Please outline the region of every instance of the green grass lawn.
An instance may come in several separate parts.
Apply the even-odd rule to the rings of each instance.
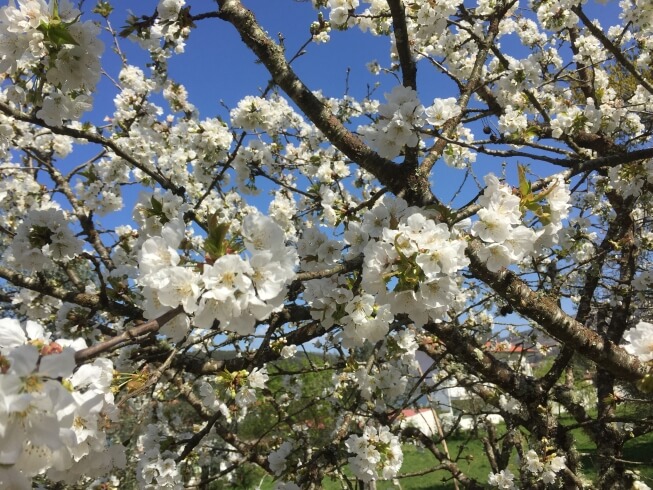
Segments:
[[[439,490],[454,488],[453,483],[449,480],[450,474],[445,471],[428,471],[438,466],[438,462],[430,452],[410,445],[403,445],[404,460],[399,479],[400,488],[391,482],[381,481],[377,483],[377,490],[388,489]],[[480,441],[472,441],[461,456],[472,455],[472,458],[460,461],[460,467],[470,477],[485,481],[490,470],[488,462],[474,455],[481,455],[482,447]],[[342,489],[340,482],[324,480],[324,489]],[[462,441],[449,441],[450,454],[456,454]]]
[[[624,449],[623,459],[631,463],[627,465],[628,469],[638,473],[643,482],[653,487],[653,434],[649,434],[625,443]],[[595,448],[586,434],[579,430],[574,432],[577,448],[581,455],[581,462],[583,470],[588,479],[595,480],[597,473],[597,459],[595,453]]]
[[[381,490],[388,489],[423,490],[438,490],[453,489],[454,486],[450,479],[450,474],[445,471],[429,471],[433,468],[438,466],[438,462],[431,453],[423,449],[410,445],[403,445],[404,460],[398,480],[400,487],[388,481],[377,481],[377,489]],[[458,463],[461,469],[468,477],[476,479],[481,482],[486,482],[490,471],[490,467],[484,455],[481,442],[473,439],[469,440],[465,437],[448,440],[448,448],[453,458],[456,454],[460,459]],[[327,490],[335,490],[343,488],[341,482],[336,478],[325,478],[323,482],[323,488]],[[271,478],[266,478],[261,486],[262,490],[270,490],[275,486]],[[460,446],[465,446],[463,450],[459,454]]]
[[[382,490],[400,488],[404,490],[446,490],[455,488],[448,472],[442,470],[432,471],[439,464],[430,452],[411,445],[405,445],[403,449],[404,453],[404,462],[398,480],[400,487],[391,482],[383,481],[377,482],[377,489]],[[486,483],[490,470],[480,439],[471,438],[468,434],[463,433],[447,441],[450,454],[465,474],[481,483]],[[629,461],[628,468],[639,473],[643,482],[653,487],[653,433],[627,443],[624,452],[624,460]],[[581,454],[582,467],[586,478],[592,481],[596,476],[596,466],[595,449],[586,435],[579,429],[573,432],[578,450]],[[335,490],[343,488],[342,483],[336,478],[324,478],[323,488],[327,490]],[[272,478],[266,477],[261,488],[265,490],[271,490],[274,485]],[[513,453],[510,468],[516,473],[517,460]],[[500,434],[504,432],[504,427],[500,424],[496,430]]]

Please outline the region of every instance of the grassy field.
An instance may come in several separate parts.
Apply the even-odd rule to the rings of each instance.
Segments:
[[[653,487],[653,434],[649,434],[626,443],[624,447],[624,452],[623,459],[631,463],[626,465],[630,470],[639,473],[643,482],[652,487]],[[596,477],[596,469],[597,465],[595,449],[589,438],[583,432],[579,431],[574,433],[576,440],[578,450],[581,455],[581,463],[586,476],[593,481]]]
[[[443,471],[428,471],[438,464],[435,458],[427,451],[406,444],[403,448],[404,454],[404,461],[399,480],[400,487],[391,482],[383,481],[377,482],[377,490],[391,489],[432,490],[442,490],[453,488],[453,482],[445,480],[450,474]],[[461,468],[468,476],[477,478],[481,481],[486,481],[490,470],[486,460],[481,456],[482,448],[480,442],[473,442],[469,450],[469,454],[478,453],[480,457],[461,462]],[[323,488],[327,490],[338,490],[344,488],[338,479],[325,478],[323,482]],[[266,478],[261,488],[265,490],[271,490],[274,486],[271,479]],[[449,447],[452,452],[457,451],[458,445],[454,441]]]
[[[400,486],[384,481],[377,482],[377,488],[381,490],[390,489],[417,490],[447,490],[455,488],[448,471],[430,471],[439,464],[429,452],[406,444],[404,448],[404,461],[398,482]],[[473,478],[482,483],[486,483],[490,469],[480,440],[463,435],[448,440],[449,452],[455,458],[458,454],[458,466],[468,477]],[[631,470],[639,472],[643,481],[653,488],[653,435],[649,435],[625,444],[624,459],[633,463],[628,465]],[[596,476],[596,466],[595,449],[586,435],[578,429],[574,434],[581,457],[582,465],[586,479],[593,480]],[[327,490],[335,490],[343,488],[342,484],[338,479],[324,478],[323,488]],[[271,478],[265,478],[261,487],[264,490],[271,490],[274,484]],[[514,455],[511,460],[511,468],[516,471],[516,458]],[[498,432],[502,434],[502,426],[498,426]]]

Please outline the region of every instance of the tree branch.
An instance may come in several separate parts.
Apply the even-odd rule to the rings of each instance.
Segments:
[[[59,190],[64,194],[70,203],[79,222],[93,247],[96,251],[105,266],[109,270],[116,269],[109,252],[102,242],[100,235],[95,227],[92,215],[76,197],[69,183],[54,165],[48,159],[38,154],[37,150],[25,150],[28,155],[32,156],[40,163],[45,166],[53,181],[59,186]]]
[[[80,364],[100,354],[114,350],[126,343],[148,334],[155,333],[162,327],[176,316],[183,311],[183,307],[179,306],[154,319],[129,329],[118,335],[112,338],[76,352],[75,357],[75,361]]]
[[[38,118],[14,109],[7,104],[0,102],[0,110],[6,115],[15,119],[45,128],[55,134],[67,136],[86,141],[98,144],[110,149],[115,154],[146,174],[165,189],[169,189],[175,194],[182,195],[183,191],[167,179],[142,164],[120,148],[116,141],[106,138],[98,134],[83,131],[68,127],[49,126],[42,120]]]
[[[570,9],[579,17],[590,32],[602,45],[605,49],[611,53],[615,58],[649,93],[653,94],[653,86],[647,81],[639,70],[630,62],[619,48],[612,43],[604,33],[596,26],[589,19],[585,14],[580,6],[576,5]]]
[[[577,159],[567,160],[565,165],[565,160],[560,160],[559,164],[570,167],[572,171],[572,175],[577,175],[586,172],[603,168],[611,168],[620,165],[653,158],[653,148],[644,148],[646,149],[637,150],[625,153],[614,154],[598,158],[586,160]]]
[[[103,310],[118,316],[123,316],[133,319],[142,319],[142,311],[133,305],[118,303],[106,300],[95,294],[75,292],[59,287],[47,282],[23,275],[0,265],[0,277],[19,287],[27,289],[93,310]]]
[[[478,375],[486,381],[493,383],[507,393],[521,401],[529,402],[539,397],[539,388],[533,379],[520,374],[506,364],[488,353],[481,350],[476,341],[470,336],[465,334],[460,326],[447,323],[437,323],[433,322],[424,326],[425,330],[437,336],[444,344],[450,354],[467,365]]]
[[[495,39],[499,32],[499,27],[500,21],[507,11],[507,7],[496,13],[491,20],[488,30],[488,35],[486,39],[475,38],[479,48],[474,61],[474,65],[471,71],[469,78],[465,84],[458,99],[458,103],[461,109],[461,114],[446,121],[441,130],[442,135],[449,136],[458,125],[463,117],[472,95],[476,91],[483,85],[480,83],[484,66],[491,47]],[[420,174],[424,176],[428,175],[435,163],[441,156],[448,143],[445,139],[439,139],[423,160],[419,170]]]
[[[485,486],[465,475],[457,464],[448,457],[441,449],[437,447],[437,442],[430,437],[422,433],[419,429],[412,427],[408,427],[402,430],[402,434],[408,438],[414,439],[420,442],[441,463],[452,476],[456,480],[462,484],[467,490],[483,490]]]
[[[242,5],[239,0],[217,0],[220,7],[219,17],[232,24],[239,33],[243,41],[265,66],[275,82],[293,101],[330,142],[351,160],[376,177],[381,183],[397,194],[404,186],[406,180],[401,178],[404,172],[399,165],[378,155],[343,125],[324,103],[319,100],[298,77],[288,63],[282,49],[262,29],[251,12]]]
[[[403,85],[416,91],[417,87],[416,79],[417,68],[413,57],[411,53],[410,42],[407,29],[405,8],[402,0],[387,0],[393,20],[393,24],[396,47],[400,62],[403,78]]]
[[[489,271],[478,255],[481,245],[478,240],[473,240],[468,245],[466,253],[471,262],[470,269],[475,276],[483,281],[513,306],[516,311],[535,322],[549,334],[566,345],[574,349],[580,354],[602,366],[619,378],[636,381],[644,377],[647,372],[646,367],[634,356],[629,355],[625,350],[584,326],[569,316],[549,297],[544,294],[534,292],[512,272],[506,269],[495,272]]]
[[[387,0],[393,20],[393,25],[396,49],[398,54],[403,78],[402,82],[404,87],[408,87],[417,91],[417,83],[416,79],[417,71],[417,67],[411,52],[410,43],[406,21],[406,14],[404,5],[402,0]],[[406,146],[404,163],[411,167],[416,168],[418,163],[418,154],[417,147],[410,147]]]

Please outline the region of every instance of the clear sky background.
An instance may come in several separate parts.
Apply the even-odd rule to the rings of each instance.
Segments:
[[[199,110],[201,118],[220,116],[228,120],[228,108],[233,108],[244,96],[260,94],[270,78],[265,68],[246,47],[232,24],[215,18],[198,21],[188,40],[185,52],[169,59],[170,78],[186,86],[190,100]],[[321,90],[326,97],[342,97],[347,92],[359,101],[378,83],[374,98],[384,102],[384,94],[399,82],[394,74],[371,75],[365,64],[376,59],[382,67],[390,67],[390,37],[364,34],[357,27],[346,31],[331,30],[331,41],[321,44],[309,43],[304,54],[293,63],[294,69],[311,90]],[[263,27],[276,40],[282,32],[288,56],[294,55],[310,38],[309,26],[319,16],[310,1],[282,0],[243,0],[244,5],[252,10]],[[105,31],[102,35],[105,45],[103,65],[109,77],[103,76],[97,88],[94,110],[81,118],[99,124],[114,112],[113,100],[118,91],[112,80],[116,80],[121,66],[119,57],[113,52],[113,40]],[[465,187],[452,204],[457,208],[478,194],[478,184],[469,178],[465,180],[465,171],[450,168],[440,160],[434,167],[433,190],[443,202],[448,203],[464,181]],[[423,104],[429,106],[435,97],[457,96],[453,83],[426,61],[418,63],[418,93]],[[129,11],[138,16],[155,12],[158,0],[113,0],[114,12],[109,19],[118,33],[126,24]],[[600,3],[590,0],[584,7],[591,18],[599,18],[605,30],[611,25],[619,23],[619,2],[615,0]],[[148,74],[149,56],[133,41],[121,38],[118,42],[130,63],[140,67]],[[121,212],[104,220],[107,227],[128,223],[138,193],[134,186],[123,194],[126,208]],[[479,154],[473,168],[479,182],[489,172],[502,173],[501,160]],[[81,147],[62,164],[72,169],[99,151],[97,147],[88,145]],[[501,38],[501,47],[514,57],[525,57],[529,53],[517,43],[516,35]],[[215,0],[190,0],[191,13],[195,15],[217,10]],[[516,164],[505,169],[509,182],[516,184]],[[256,203],[265,213],[268,201],[264,191]],[[90,13],[93,2],[87,2],[84,19],[99,17]],[[534,164],[533,170],[551,174],[552,168]],[[477,138],[482,137],[483,122],[472,127]],[[524,10],[518,13],[532,17],[532,13]],[[160,95],[155,102],[164,105]],[[328,20],[328,10],[323,13]],[[262,186],[269,185],[261,179]]]
[[[187,88],[190,100],[199,110],[202,118],[219,116],[228,119],[228,112],[221,103],[232,109],[245,95],[258,95],[270,79],[268,73],[242,42],[234,27],[218,18],[200,21],[189,37],[185,53],[170,58],[170,77]],[[393,74],[371,75],[365,65],[375,59],[384,67],[390,67],[390,38],[382,36],[376,37],[354,28],[348,31],[331,31],[331,41],[325,44],[309,43],[304,54],[294,62],[293,67],[310,89],[321,90],[326,97],[342,97],[348,85],[350,95],[360,100],[376,82],[381,84],[374,97],[384,102],[383,94],[398,83]],[[318,16],[311,3],[292,0],[244,0],[244,4],[253,10],[262,26],[276,39],[279,32],[283,33],[287,51],[291,57],[310,37],[309,26]],[[456,96],[450,81],[425,62],[418,65],[418,91],[423,104],[429,106],[434,98]],[[464,179],[464,171],[448,168],[443,162],[438,162],[434,170],[433,189],[445,203],[452,197]],[[98,87],[93,111],[82,118],[101,124],[104,117],[114,113],[113,99],[118,91],[109,77],[103,77]],[[112,2],[115,8],[111,21],[115,30],[120,31],[125,25],[126,14],[130,9],[137,15],[154,13],[157,0],[128,1],[117,0]],[[590,3],[586,8],[591,17],[599,18],[605,28],[618,23],[619,3],[613,0],[604,4]],[[125,209],[103,220],[105,229],[131,222],[131,213],[138,194],[138,187],[131,187],[124,194]],[[130,63],[141,67],[147,72],[146,64],[149,60],[147,54],[130,40],[119,39],[120,46]],[[110,77],[117,79],[121,61],[113,51],[113,40],[104,32],[105,51],[102,63]],[[474,170],[478,176],[501,171],[500,161],[479,154]],[[80,164],[92,154],[96,154],[99,148],[88,145],[66,159],[65,166],[71,168]],[[192,14],[217,10],[213,0],[191,0]],[[468,179],[466,187],[455,204],[461,205],[476,195],[478,189],[472,179]],[[528,55],[513,39],[505,38],[501,44],[516,57]],[[262,211],[266,212],[267,200],[263,195],[257,202]],[[516,168],[508,168],[508,177],[516,184]],[[479,138],[483,127],[480,123],[474,130]],[[505,320],[512,323],[513,317]]]
[[[227,119],[228,113],[220,102],[232,109],[244,96],[259,94],[265,87],[269,78],[264,66],[256,61],[255,57],[243,43],[233,26],[219,19],[207,19],[199,22],[188,40],[185,53],[173,56],[169,61],[170,77],[187,88],[190,100],[199,110],[202,118],[220,116]],[[365,66],[369,61],[378,60],[382,67],[390,67],[390,39],[385,36],[376,37],[354,28],[347,31],[331,30],[331,41],[325,44],[309,43],[305,53],[292,64],[294,69],[311,90],[321,90],[326,97],[343,97],[348,86],[348,93],[360,101],[376,83],[381,83],[373,97],[384,102],[383,94],[397,84],[396,76],[387,74],[371,75]],[[309,25],[318,18],[311,1],[281,0],[243,0],[244,5],[252,10],[263,27],[276,41],[278,33],[283,33],[288,56],[292,56],[310,38]],[[424,61],[418,64],[418,93],[423,104],[428,107],[434,98],[456,96],[453,84],[428,63]],[[452,197],[464,179],[464,172],[449,168],[441,161],[435,167],[434,191],[445,203]],[[129,1],[118,0],[111,3],[116,7],[111,19],[114,29],[119,30],[124,26],[127,12],[131,10],[136,15],[153,13],[158,2],[154,0]],[[116,90],[109,78],[103,77],[95,100],[95,108],[90,117],[96,122],[113,112],[113,100]],[[616,0],[599,3],[590,0],[584,7],[591,18],[598,18],[605,28],[618,23],[619,6]],[[120,39],[120,45],[131,63],[144,68],[148,60],[147,54],[130,40]],[[112,51],[112,40],[104,35],[106,48],[103,61],[108,73],[116,78],[120,67],[119,59]],[[501,173],[500,161],[479,154],[475,167],[477,175],[482,176],[490,172]],[[502,38],[502,47],[515,57],[527,56],[528,52],[519,46],[515,35]],[[192,15],[217,10],[217,5],[214,0],[189,0]],[[476,194],[478,187],[469,179],[465,190],[454,204],[460,206]],[[508,178],[516,182],[516,169],[508,169]],[[482,123],[472,130],[481,138]],[[533,16],[524,10],[525,15]]]
[[[187,87],[191,100],[205,117],[223,112],[219,105],[220,99],[233,108],[242,97],[259,93],[266,85],[269,78],[264,66],[255,62],[256,58],[242,42],[234,27],[219,19],[207,19],[198,22],[187,43],[186,52],[172,57],[169,64],[171,77]],[[321,89],[327,97],[344,95],[347,68],[351,68],[350,79],[350,93],[356,97],[365,96],[367,82],[375,82],[364,65],[373,59],[389,64],[389,38],[361,35],[358,29],[348,31],[332,31],[332,40],[325,44],[310,43],[305,53],[292,66],[311,89]],[[253,0],[242,2],[253,10],[259,21],[276,41],[278,33],[283,33],[288,54],[292,55],[310,38],[309,25],[318,18],[310,2],[299,2],[292,0]],[[117,0],[112,20],[116,31],[124,25],[124,14],[129,8],[136,14],[153,12],[158,2],[150,0],[135,3]],[[148,60],[133,42],[123,39],[119,44],[133,64],[141,65]],[[193,0],[188,3],[193,14],[217,10],[214,0]],[[119,68],[118,58],[110,52],[110,39],[105,35],[106,49],[104,59],[111,73]],[[96,101],[98,112],[104,106],[108,112],[112,110],[111,99]],[[100,93],[109,87],[110,81],[104,80],[99,88]]]

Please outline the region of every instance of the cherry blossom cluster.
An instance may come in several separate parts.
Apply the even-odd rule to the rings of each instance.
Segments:
[[[54,207],[39,209],[32,209],[18,227],[14,239],[7,251],[6,260],[20,268],[32,271],[42,271],[51,268],[54,261],[69,261],[82,252],[82,242],[77,238],[70,227],[69,221],[63,211]]]
[[[393,158],[399,154],[404,146],[416,147],[420,141],[416,130],[423,124],[423,116],[424,108],[420,103],[416,93],[413,89],[399,85],[394,87],[391,92],[385,94],[387,103],[379,105],[379,118],[374,125],[358,127],[358,131],[365,135],[371,146],[376,149],[381,156]]]
[[[639,357],[642,362],[648,362],[653,360],[653,324],[641,320],[636,326],[626,331],[624,335],[624,340],[627,342],[624,347],[628,352]]]
[[[375,363],[371,366],[359,364],[357,369],[334,375],[335,398],[343,397],[351,389],[356,390],[372,412],[380,413],[387,409],[400,403],[404,395],[412,386],[411,381],[420,377],[419,365],[415,356],[418,345],[415,338],[415,333],[409,330],[404,330],[397,332],[393,332],[386,336]]]
[[[174,458],[176,454],[169,450],[162,450],[161,446],[166,437],[166,433],[161,428],[154,424],[149,424],[143,434],[139,436],[138,444],[137,446],[139,455],[137,473],[137,477],[141,488],[152,490],[159,488],[174,489],[179,489],[183,488],[183,481],[177,465]]]
[[[524,456],[522,463],[526,470],[535,481],[542,482],[547,485],[553,485],[558,478],[559,474],[565,467],[565,458],[554,453],[543,458],[534,450],[530,449]],[[508,468],[496,473],[490,473],[488,479],[488,483],[494,487],[506,490],[514,490],[519,488],[514,480],[516,475]]]
[[[376,427],[372,425],[366,425],[361,436],[351,435],[345,442],[345,446],[352,455],[348,460],[352,471],[356,477],[365,482],[381,479],[391,479],[396,476],[403,462],[403,453],[397,436],[393,435],[389,428],[384,426]]]
[[[277,133],[286,128],[302,124],[303,122],[295,113],[284,98],[280,97],[274,97],[269,99],[253,96],[247,96],[239,102],[236,108],[232,110],[230,114],[233,125],[246,130],[255,131],[261,130],[270,133]]]
[[[185,49],[185,42],[190,33],[190,26],[183,22],[182,9],[186,3],[184,0],[159,0],[156,7],[156,16],[152,23],[137,36],[131,37],[148,51],[155,65],[153,76],[160,81],[165,80],[166,63],[167,59],[174,54],[182,54]]]
[[[241,230],[242,237],[248,256],[230,253],[218,256],[214,253],[210,263],[205,263],[200,271],[196,263],[183,263],[177,250],[185,236],[185,225],[181,219],[177,218],[164,225],[160,236],[154,236],[144,241],[139,254],[140,283],[145,297],[146,316],[152,319],[173,307],[182,306],[186,314],[194,314],[194,325],[199,328],[210,329],[218,320],[221,329],[245,335],[253,333],[257,322],[265,319],[281,307],[286,286],[294,276],[297,263],[297,255],[294,248],[286,246],[284,232],[272,219],[257,213],[251,213],[244,218]],[[184,337],[190,324],[187,316],[179,316],[162,331],[177,341]]]
[[[449,309],[455,310],[460,302],[464,301],[464,296],[456,280],[456,273],[468,265],[468,260],[465,255],[466,242],[459,228],[449,229],[444,223],[439,223],[421,210],[407,206],[402,199],[388,199],[384,197],[370,210],[362,215],[361,231],[370,238],[363,250],[364,260],[362,287],[375,298],[378,305],[387,305],[394,314],[407,313],[418,326],[432,320],[438,321],[448,317]]]
[[[0,487],[20,489],[32,488],[31,477],[47,473],[50,480],[73,483],[83,475],[92,477],[100,475],[115,467],[123,467],[125,463],[124,448],[119,445],[110,445],[103,428],[109,421],[114,420],[117,413],[111,390],[113,366],[110,360],[98,358],[92,363],[76,367],[75,352],[87,346],[84,340],[51,339],[41,324],[29,320],[23,325],[13,318],[2,318],[0,325]]]
[[[552,30],[561,30],[565,28],[571,28],[577,24],[579,19],[576,14],[571,11],[571,7],[579,3],[575,0],[550,0],[546,1],[538,2],[537,14],[539,22],[546,28]]]
[[[504,469],[497,473],[490,473],[488,477],[488,482],[489,484],[502,490],[514,490],[517,488],[514,481],[515,475],[508,469]]]
[[[419,101],[416,91],[408,87],[399,85],[394,87],[391,92],[385,94],[386,103],[378,105],[378,114],[374,124],[359,126],[358,131],[365,136],[370,145],[377,150],[379,154],[388,158],[394,158],[400,154],[404,147],[418,147],[420,143],[420,132],[426,122],[435,128],[439,128],[446,122],[455,118],[461,114],[461,109],[454,98],[436,98],[431,106],[425,108]],[[446,163],[454,167],[462,167],[474,162],[476,157],[475,153],[468,148],[460,145],[448,145],[444,153]],[[457,137],[470,143],[475,139],[469,128],[460,127],[456,129]]]
[[[345,347],[357,347],[366,342],[375,343],[385,338],[395,313],[408,313],[413,321],[421,325],[432,319],[446,318],[448,309],[463,301],[463,295],[454,278],[455,273],[469,264],[464,254],[466,243],[443,224],[437,224],[415,208],[409,208],[404,200],[382,197],[372,209],[363,213],[360,223],[350,222],[344,239],[350,246],[347,254],[354,256],[362,252],[364,259],[362,293],[356,294],[342,282],[342,278],[327,278],[308,282],[304,297],[311,306],[311,315],[328,325],[338,322],[343,326],[341,341]],[[307,228],[299,241],[298,248],[304,270],[333,266],[341,254],[341,245],[314,228]]]
[[[431,319],[440,320],[447,317],[449,310],[465,300],[455,278],[456,273],[469,263],[464,254],[466,243],[458,229],[449,230],[445,224],[437,224],[418,209],[408,207],[405,200],[384,197],[376,202],[373,208],[362,214],[360,223],[350,222],[344,238],[349,245],[348,255],[355,256],[362,253],[364,260],[361,288],[363,292],[356,294],[336,277],[309,281],[303,298],[311,305],[311,315],[328,326],[336,322],[343,326],[340,340],[345,347],[359,347],[366,342],[375,343],[385,338],[396,313],[407,313],[416,324],[422,325]],[[302,260],[302,268],[311,270],[334,265],[341,254],[341,244],[330,239],[314,228],[308,228],[302,236],[298,245],[298,251]]]
[[[495,271],[521,261],[526,257],[537,254],[538,247],[550,247],[558,242],[558,233],[562,228],[562,221],[568,214],[570,195],[565,183],[560,179],[551,184],[548,190],[542,191],[548,203],[540,213],[543,228],[537,230],[523,225],[524,200],[514,193],[511,187],[502,183],[496,176],[490,174],[485,177],[486,188],[478,203],[484,207],[478,211],[478,220],[472,225],[471,232],[486,244],[480,251],[480,258],[485,261],[489,270]]]
[[[557,478],[557,474],[565,468],[565,458],[554,454],[548,455],[542,460],[540,455],[535,450],[531,449],[525,454],[523,463],[528,471],[539,481],[541,481],[548,485],[553,484]]]
[[[271,471],[277,476],[281,475],[286,468],[287,464],[287,460],[293,450],[293,443],[289,441],[284,441],[277,449],[269,454],[268,459],[270,466]]]
[[[76,120],[92,107],[90,94],[94,89],[100,77],[100,56],[103,50],[103,44],[98,38],[99,30],[97,25],[90,21],[80,22],[80,11],[68,0],[52,1],[48,4],[43,0],[19,0],[18,5],[13,3],[0,9],[0,37],[3,41],[0,45],[0,69],[14,84],[9,95],[13,102],[22,105],[32,101],[38,109],[37,115],[47,124],[58,126],[65,120]],[[35,80],[23,75],[32,74],[41,74]]]

